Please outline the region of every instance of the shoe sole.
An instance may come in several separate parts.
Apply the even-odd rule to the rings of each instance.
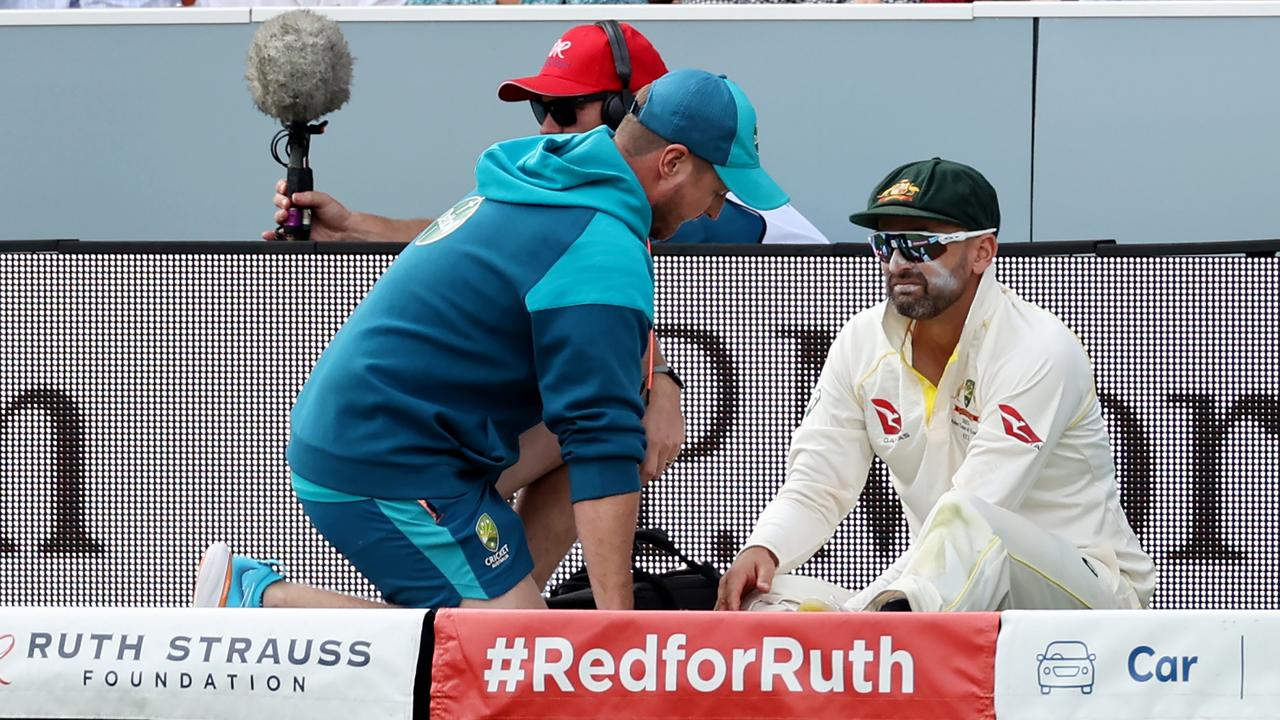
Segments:
[[[203,556],[198,572],[192,603],[192,607],[225,607],[231,581],[231,552],[229,546],[222,542],[215,542],[208,547]]]

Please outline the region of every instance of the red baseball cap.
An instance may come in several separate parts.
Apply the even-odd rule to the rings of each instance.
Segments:
[[[513,102],[528,100],[539,96],[562,97],[594,94],[600,92],[622,90],[622,83],[617,73],[607,34],[604,29],[593,24],[574,26],[564,33],[551,48],[541,72],[537,75],[506,81],[498,87],[498,96],[502,101]],[[629,24],[619,23],[629,54],[632,71],[630,90],[638,90],[668,72],[661,57],[646,37]]]

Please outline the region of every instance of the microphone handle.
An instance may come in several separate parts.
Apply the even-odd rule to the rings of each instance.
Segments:
[[[301,129],[290,128],[288,143],[288,155],[289,159],[286,182],[286,197],[292,198],[294,193],[311,191],[314,187],[312,171],[307,161],[310,137],[304,124]],[[311,208],[290,207],[281,231],[287,240],[310,241],[311,221]]]

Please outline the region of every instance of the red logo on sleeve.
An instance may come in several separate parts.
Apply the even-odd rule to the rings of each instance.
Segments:
[[[897,409],[888,401],[883,399],[876,398],[871,400],[881,424],[883,431],[886,435],[899,435],[903,430],[901,416]]]
[[[1030,445],[1043,443],[1042,439],[1037,436],[1028,423],[1015,408],[1009,405],[999,404],[998,407],[1006,434],[1015,439]]]

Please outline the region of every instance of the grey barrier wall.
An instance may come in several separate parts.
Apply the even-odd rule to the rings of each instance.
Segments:
[[[189,596],[199,553],[212,540],[229,540],[240,552],[283,559],[295,579],[366,596],[374,591],[311,529],[290,489],[284,454],[292,401],[322,349],[388,264],[396,247],[260,243],[64,243],[0,251],[0,605],[182,605]],[[1081,338],[1092,357],[1128,519],[1160,569],[1155,605],[1162,608],[1280,608],[1280,279],[1280,244],[1272,243],[1265,257],[1134,257],[1134,248],[1099,248],[1097,256],[1010,256],[998,260],[998,276],[1015,290],[1059,315]],[[868,252],[849,247],[715,252],[694,248],[657,256],[657,324],[667,355],[684,375],[688,441],[677,463],[646,491],[641,523],[662,528],[693,557],[727,567],[783,478],[787,448],[835,333],[853,314],[883,299],[882,280]],[[905,519],[881,465],[873,468],[857,508],[803,571],[852,587],[864,586],[907,546]],[[562,566],[561,576],[581,564],[576,555]]]
[[[536,72],[556,36],[568,26],[611,14],[631,19],[652,39],[672,67],[699,66],[725,72],[741,82],[760,108],[762,154],[797,206],[833,240],[861,239],[845,219],[886,171],[905,161],[939,155],[971,163],[984,171],[1002,193],[1005,241],[1115,237],[1122,242],[1263,238],[1279,234],[1267,198],[1280,187],[1276,143],[1267,120],[1280,112],[1280,96],[1270,90],[1280,48],[1280,17],[1095,18],[977,17],[965,8],[658,8],[516,9],[401,8],[399,13],[347,11],[345,17],[386,19],[342,24],[357,61],[352,99],[312,147],[317,183],[353,207],[396,217],[432,216],[470,189],[474,159],[490,142],[535,131],[527,106],[496,101],[499,81]],[[0,15],[0,239],[252,239],[271,224],[270,192],[281,173],[266,151],[274,123],[254,110],[242,78],[245,53],[256,24],[232,12],[177,10]],[[1273,14],[1280,4],[1258,1],[1249,12]],[[86,17],[107,25],[64,25]]]
[[[1280,110],[1280,94],[1273,79],[1280,70],[1280,18],[1111,18],[1104,20],[1045,18],[1039,24],[1037,101],[1036,105],[1034,233],[1036,239],[1116,238],[1122,241],[1177,242],[1207,237],[1241,239],[1280,237],[1280,214],[1273,199],[1280,191],[1280,140],[1270,119]]]
[[[256,25],[188,26],[149,26],[0,28],[0,67],[30,67],[24,74],[5,73],[0,88],[7,105],[2,155],[13,160],[0,179],[0,238],[71,237],[85,239],[250,239],[269,226],[271,189],[281,172],[266,151],[275,126],[253,107],[242,77],[245,51]],[[796,205],[834,239],[857,237],[845,218],[880,177],[908,157],[954,156],[982,166],[1009,196],[1006,225],[1009,239],[1027,239],[1030,153],[1029,23],[919,22],[653,22],[640,25],[671,65],[713,68],[741,80],[760,110],[762,148],[776,177],[794,196]],[[528,105],[499,103],[495,88],[504,79],[536,73],[556,37],[574,22],[349,22],[343,29],[357,61],[351,103],[331,116],[329,132],[312,143],[317,185],[356,208],[401,217],[432,216],[471,189],[475,158],[490,142],[538,132]],[[902,53],[906,37],[927,51]]]

